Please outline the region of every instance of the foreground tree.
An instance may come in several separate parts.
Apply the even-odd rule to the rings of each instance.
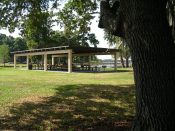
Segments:
[[[125,38],[130,49],[133,63],[135,81],[136,91],[136,115],[134,123],[132,129],[134,131],[171,131],[175,129],[175,94],[175,66],[174,57],[175,59],[174,50],[175,50],[172,37],[170,28],[167,21],[166,10],[167,0],[120,0],[120,7],[117,1],[111,9],[108,1],[101,1],[101,17],[99,27],[108,29],[110,31],[115,35],[120,36]]]
[[[175,5],[175,1],[173,0],[168,0],[167,8],[167,12],[170,26],[171,26],[173,38],[175,41],[175,9],[174,11]]]

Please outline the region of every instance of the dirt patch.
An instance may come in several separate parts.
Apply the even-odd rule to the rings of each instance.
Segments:
[[[82,130],[87,131],[128,131],[130,130],[132,125],[132,121],[128,120],[130,121],[127,120],[125,121],[110,122],[106,121],[102,122],[100,122],[96,124],[91,127],[84,129]]]
[[[22,98],[16,102],[14,103],[18,104],[21,104],[27,102],[31,102],[36,104],[44,101],[44,97],[38,96],[31,96],[23,98]]]

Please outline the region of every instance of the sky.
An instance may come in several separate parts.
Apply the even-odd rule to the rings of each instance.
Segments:
[[[109,45],[108,45],[106,40],[104,40],[104,32],[102,28],[101,30],[98,26],[98,19],[99,19],[97,15],[92,21],[91,30],[92,33],[94,33],[99,41],[99,43],[98,47],[110,48],[109,47]],[[111,55],[100,55],[96,57],[100,58],[98,59],[112,59]]]

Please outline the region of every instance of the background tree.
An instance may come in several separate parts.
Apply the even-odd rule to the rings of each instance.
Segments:
[[[79,45],[75,42],[77,42],[77,38],[73,36],[70,38],[65,35],[64,31],[56,31],[52,32],[52,33],[50,37],[50,42],[52,46],[66,46],[71,44],[74,45]]]
[[[12,32],[14,31],[16,27],[20,28],[23,23],[24,25],[24,20],[28,18],[29,15],[36,11],[37,13],[38,11],[38,10],[42,11],[46,10],[49,6],[49,0],[36,0],[38,1],[30,0],[25,0],[27,1],[21,0],[7,0],[5,1],[1,1],[0,4],[1,11],[1,15],[0,19],[1,27],[6,27]]]
[[[58,0],[41,0],[35,1],[31,0],[21,1],[15,0],[13,1],[8,0],[0,2],[0,7],[2,10],[0,15],[1,15],[0,19],[1,27],[7,27],[12,33],[16,27],[20,29],[21,30],[21,34],[25,37],[27,42],[29,46],[29,48],[36,48],[47,47],[51,45],[47,45],[48,41],[50,41],[49,37],[50,37],[52,21],[54,16],[52,12],[51,14],[48,10],[53,7],[59,10],[57,7],[58,7],[59,3],[62,3]],[[90,20],[94,18],[93,14],[97,12],[94,11],[97,9],[97,5],[96,1],[90,0],[85,1],[79,0],[68,0],[61,11],[58,11],[58,21],[63,24],[64,24],[64,29],[65,37],[72,42],[72,38],[75,42],[70,44],[74,45],[89,46],[89,44],[93,45],[95,48],[99,42],[98,41],[95,36],[95,34],[90,33],[90,24],[91,24]],[[52,3],[52,7],[50,6]]]
[[[4,34],[0,34],[0,44],[6,43],[7,41],[7,36]]]
[[[7,45],[8,45],[9,51],[10,52],[16,51],[27,50],[28,48],[26,42],[26,40],[25,39],[20,37],[16,38],[14,38],[11,36],[7,36],[4,34],[0,34],[0,45],[4,44]],[[11,53],[10,56],[9,61],[12,61],[13,59],[13,57]],[[21,62],[24,61],[23,57],[22,59],[17,59],[20,60]]]
[[[48,44],[50,39],[50,35],[52,31],[51,29],[52,25],[52,21],[49,12],[33,12],[29,15],[28,19],[26,19],[24,24],[22,25],[23,27],[21,29],[22,35],[26,40],[27,44],[29,48],[29,49],[36,48],[41,48],[51,46],[49,45]]]
[[[124,61],[123,58],[125,58],[125,60],[126,61],[121,63],[123,63],[123,67],[129,68],[127,67],[131,66],[129,64],[129,59],[131,56],[129,48],[126,43],[125,40],[121,40],[121,41],[117,48],[120,49],[120,55],[121,61]]]
[[[48,10],[49,10],[49,2],[55,1],[53,0],[39,0],[35,1],[31,0],[21,1],[16,0],[12,1],[8,0],[6,1],[4,1],[0,2],[1,13],[0,22],[1,23],[0,26],[8,28],[10,32],[13,32],[15,29],[16,28],[20,29],[21,33],[22,36],[25,37],[26,40],[28,44],[29,48],[37,48],[46,47],[48,46],[49,36],[51,31],[52,21],[51,19],[52,15]]]
[[[5,63],[8,62],[10,56],[9,55],[9,49],[8,45],[4,44],[3,44],[1,45],[0,46],[0,62],[4,64],[4,68],[5,67]]]
[[[120,53],[119,54],[122,66],[124,69],[125,67],[128,68],[129,66],[129,59],[131,56],[129,48],[126,43],[125,40],[117,36],[112,35],[111,33],[106,30],[105,29],[104,39],[106,39],[109,43],[108,42],[109,46],[114,46],[118,49],[120,49]]]
[[[7,36],[4,34],[0,34],[0,45],[3,44],[5,44],[9,46],[9,48],[10,52],[14,50],[14,44],[15,38],[14,38],[11,36]]]
[[[91,33],[90,34],[90,29],[91,21],[94,17],[93,15],[95,12],[97,8],[97,3],[91,0],[81,1],[83,0],[69,0],[65,5],[62,10],[58,13],[58,19],[62,20],[60,21],[60,25],[64,27],[64,32],[67,39],[72,39],[72,38],[76,40],[73,46],[79,45],[82,46],[89,47],[89,44],[93,45],[95,48],[99,44],[98,40],[96,38],[95,34]]]

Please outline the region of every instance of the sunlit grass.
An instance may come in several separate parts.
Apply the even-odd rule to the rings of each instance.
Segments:
[[[134,98],[133,73],[131,68],[124,72],[121,70],[115,73],[70,73],[36,71],[18,70],[10,68],[0,68],[0,116],[2,116],[0,120],[0,130],[24,130],[28,129],[33,130],[50,130],[46,128],[62,130],[73,129],[71,130],[79,129],[81,130],[91,128],[95,129],[100,128],[98,124],[107,121],[106,125],[102,123],[102,128],[107,127],[107,123],[115,123],[116,121],[127,120],[134,116]]]

